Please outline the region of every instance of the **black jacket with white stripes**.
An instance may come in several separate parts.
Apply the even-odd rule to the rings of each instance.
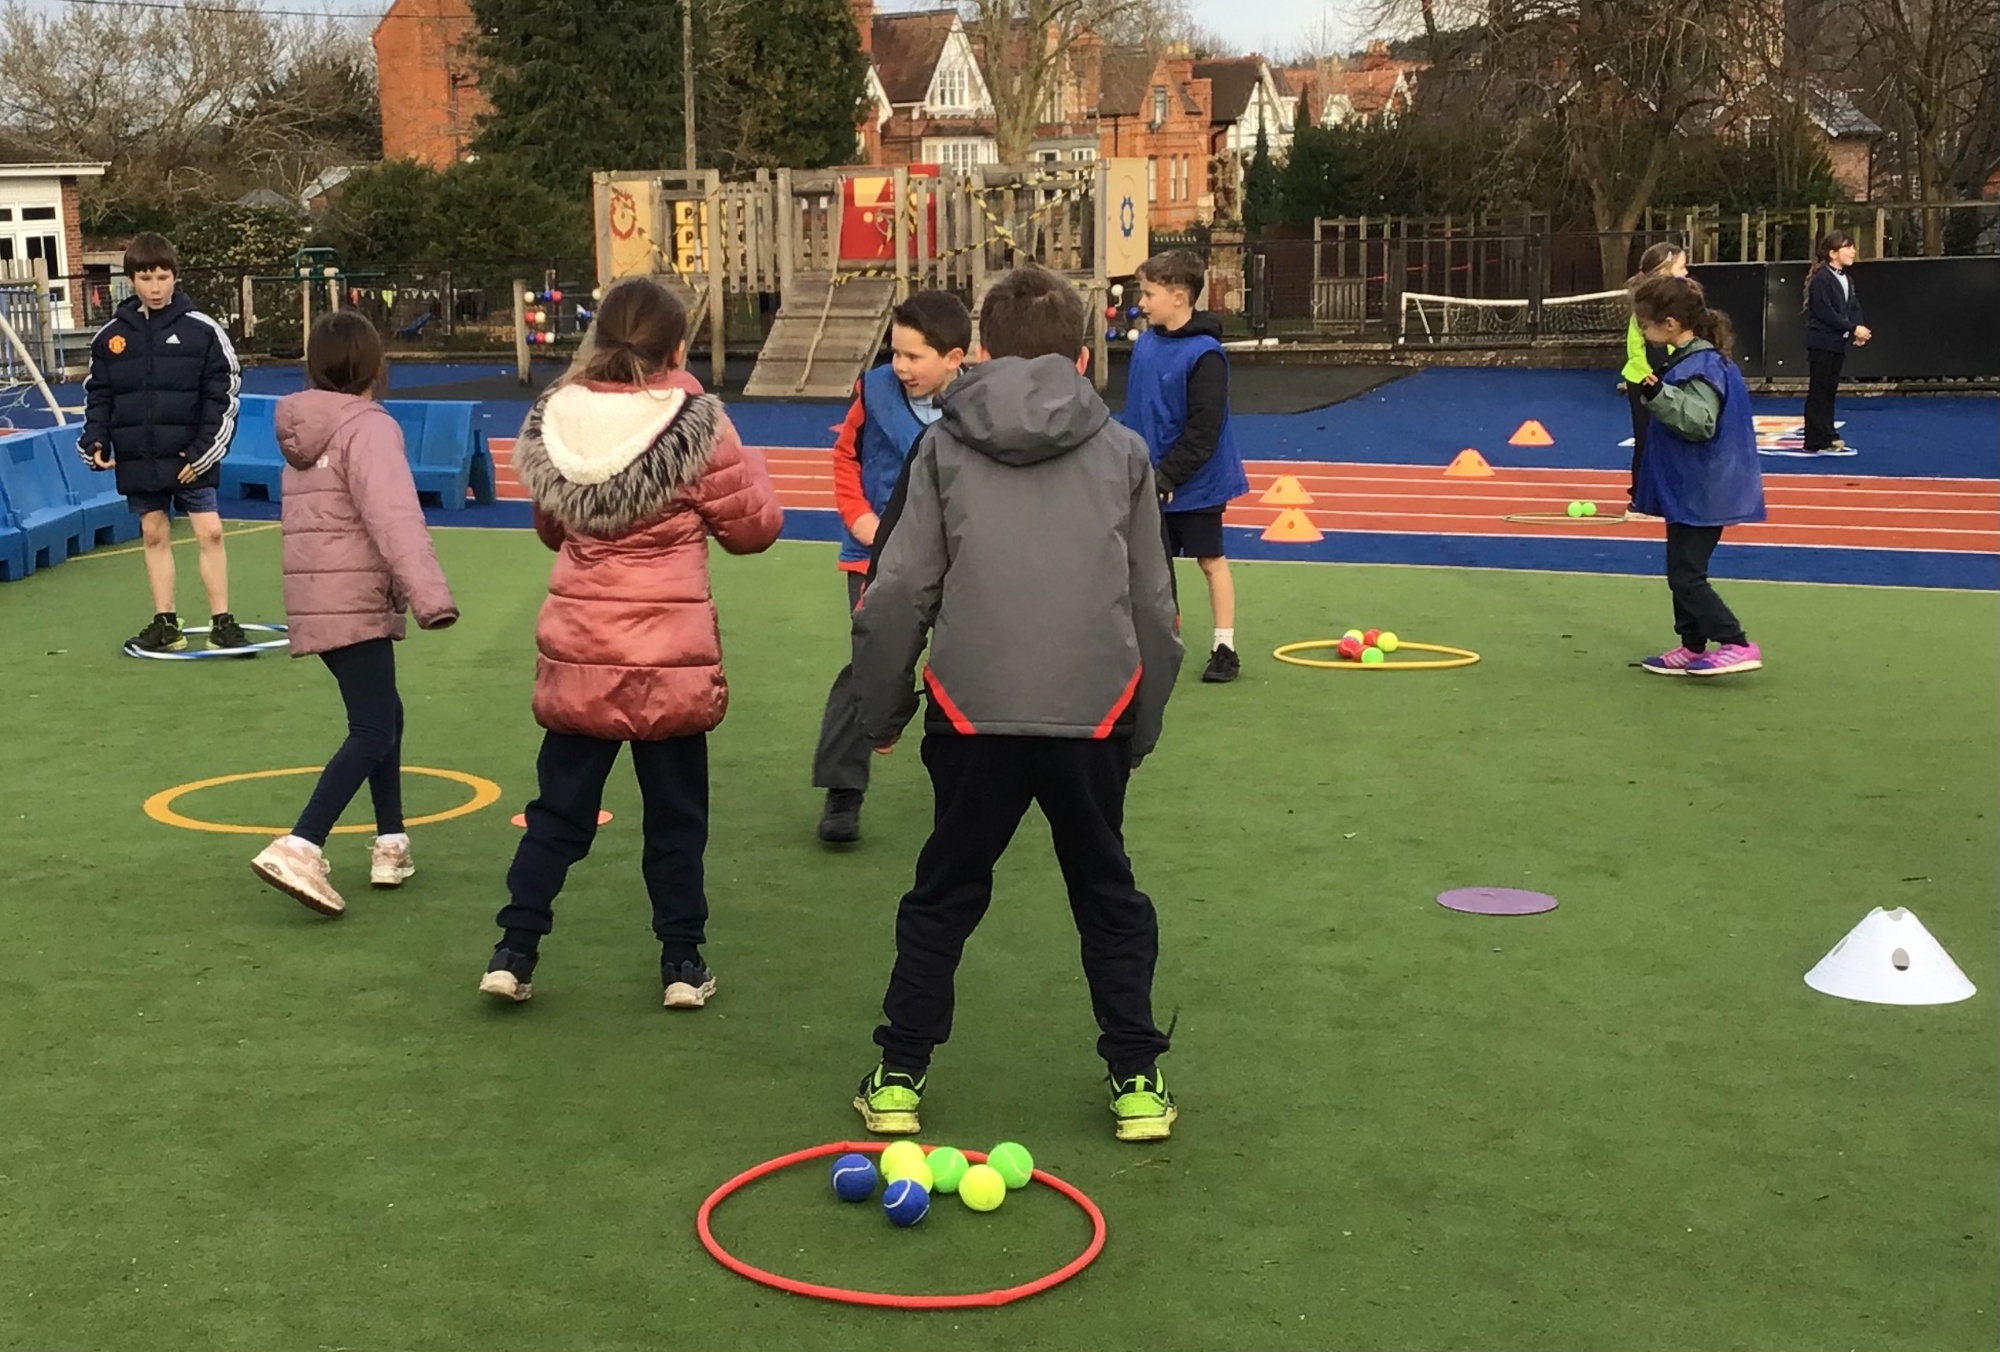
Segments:
[[[214,487],[236,426],[241,371],[225,330],[178,289],[164,310],[146,313],[136,296],[126,299],[92,341],[84,426],[78,449],[87,458],[92,446],[106,445],[115,457],[117,489],[123,494],[164,492],[180,486],[181,467],[192,466],[196,473],[190,487]]]

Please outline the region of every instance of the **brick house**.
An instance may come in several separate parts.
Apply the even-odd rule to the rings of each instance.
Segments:
[[[479,118],[491,109],[478,87],[474,56],[476,24],[466,0],[396,0],[376,26],[371,39],[377,61],[384,159],[410,158],[440,170],[466,158]]]
[[[1209,176],[1212,82],[1195,77],[1193,59],[1183,56],[1157,56],[1142,49],[1109,49],[1102,53],[1095,110],[1099,153],[1106,158],[1145,158],[1151,227],[1164,230],[1183,229],[1214,214]]]
[[[1287,68],[1276,73],[1298,91],[1307,107],[1308,125],[1330,128],[1348,125],[1366,126],[1393,122],[1408,113],[1415,100],[1417,75],[1428,67],[1423,62],[1392,58],[1385,42],[1373,41],[1358,62],[1328,60],[1316,66]]]
[[[1826,155],[1836,188],[1853,201],[1869,201],[1873,191],[1875,143],[1885,134],[1880,126],[1859,109],[1850,95],[1841,90],[1816,86],[1797,94],[1760,79],[1714,108],[1713,128],[1719,136],[1744,142],[1769,133],[1775,119],[1787,117],[1795,110],[1805,113],[1809,141]]]
[[[101,178],[109,167],[107,163],[0,162],[0,277],[32,277],[38,262],[51,280],[50,299],[58,308],[58,319],[75,326],[86,323],[82,292],[67,279],[80,276],[84,269],[84,248],[81,225],[80,184],[84,178]]]

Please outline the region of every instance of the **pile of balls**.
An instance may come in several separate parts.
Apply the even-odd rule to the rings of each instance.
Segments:
[[[1027,1186],[1035,1166],[1028,1150],[1016,1142],[1002,1142],[991,1149],[984,1164],[972,1164],[963,1152],[949,1145],[926,1149],[913,1141],[901,1140],[888,1145],[880,1155],[880,1167],[864,1153],[840,1155],[831,1170],[833,1192],[842,1201],[857,1203],[873,1198],[878,1182],[885,1182],[880,1202],[890,1222],[905,1227],[916,1225],[928,1214],[933,1193],[957,1194],[970,1210],[988,1213],[1001,1207],[1007,1192]]]
[[[1106,307],[1105,318],[1109,326],[1106,337],[1113,342],[1122,338],[1136,343],[1141,331],[1137,324],[1141,317],[1141,309],[1135,305],[1127,307],[1115,303]],[[1111,300],[1121,303],[1124,293],[1123,284],[1114,284],[1110,289]],[[1121,322],[1131,321],[1133,326],[1121,332]]]
[[[1567,507],[1567,515],[1572,518],[1587,517],[1595,517],[1598,513],[1597,503],[1590,501],[1571,501]]]
[[[1364,630],[1350,629],[1344,635],[1335,649],[1339,658],[1359,662],[1365,665],[1379,665],[1385,661],[1385,655],[1399,649],[1399,639],[1394,632],[1375,629]]]

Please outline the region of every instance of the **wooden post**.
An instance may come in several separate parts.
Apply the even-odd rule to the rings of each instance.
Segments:
[[[256,325],[254,306],[254,284],[251,276],[245,274],[240,280],[242,324],[243,337],[247,340],[254,337]]]
[[[987,240],[989,227],[979,201],[975,194],[979,193],[978,180],[969,173],[966,180],[968,243],[977,241],[977,246],[970,251],[970,282],[973,342],[975,354],[980,348],[979,314],[986,290]]]
[[[1110,238],[1109,164],[1099,159],[1093,177],[1092,191],[1094,208],[1089,217],[1094,236],[1089,242],[1092,262],[1091,328],[1093,335],[1092,380],[1099,393],[1106,389],[1108,378],[1108,337],[1103,313],[1109,302],[1108,250]],[[1084,214],[1079,212],[1079,222]]]
[[[41,349],[39,360],[43,373],[60,370],[58,363],[56,333],[57,327],[55,306],[51,298],[52,279],[49,260],[36,258],[33,264]],[[58,410],[56,415],[59,423],[62,415]]]
[[[310,331],[312,319],[311,315],[313,282],[310,276],[300,268],[295,268],[301,293],[302,320],[301,335],[302,350],[306,337]]]
[[[777,258],[778,280],[781,299],[791,291],[795,266],[794,247],[794,233],[799,227],[801,217],[792,193],[792,172],[788,167],[777,170],[773,192],[773,232]]]
[[[518,278],[512,282],[512,292],[517,382],[524,386],[531,384],[531,362],[526,320],[526,284]]]
[[[1875,246],[1874,253],[1874,258],[1881,259],[1886,257],[1886,213],[1884,209],[1878,206],[1875,210],[1874,215]]]
[[[929,286],[934,246],[931,215],[934,200],[931,190],[932,180],[920,177],[913,182],[913,195],[915,242],[915,288],[922,289]]]
[[[723,270],[721,265],[723,256],[722,219],[719,171],[711,170],[706,173],[703,203],[709,233],[708,248],[703,252],[708,269],[707,283],[711,358],[711,390],[720,391],[724,383],[726,368],[726,323]]]
[[[894,255],[895,296],[898,304],[907,299],[910,293],[909,274],[909,174],[906,166],[897,166],[892,173],[892,244]]]

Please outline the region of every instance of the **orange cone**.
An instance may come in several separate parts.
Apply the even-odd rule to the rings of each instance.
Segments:
[[[1323,534],[1302,511],[1294,508],[1282,511],[1271,526],[1264,531],[1261,538],[1267,541],[1283,543],[1307,543],[1322,540]]]
[[[1466,448],[1457,455],[1444,472],[1445,477],[1491,477],[1496,473],[1477,449]]]
[[[1545,447],[1555,445],[1554,439],[1539,421],[1531,419],[1524,422],[1509,440],[1509,445]]]
[[[1276,478],[1260,500],[1264,504],[1285,507],[1299,507],[1311,504],[1314,500],[1296,476],[1282,475]]]

